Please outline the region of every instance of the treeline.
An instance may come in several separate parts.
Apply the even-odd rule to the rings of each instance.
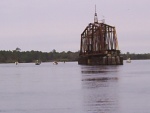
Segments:
[[[150,53],[140,54],[131,53],[127,52],[126,54],[122,54],[124,60],[129,59],[127,58],[131,58],[133,60],[143,60],[150,59]]]
[[[26,63],[35,62],[35,60],[39,60],[43,62],[58,61],[77,61],[79,56],[79,51],[77,52],[70,52],[72,51],[64,52],[66,51],[60,52],[56,52],[56,50],[54,50],[50,52],[32,51],[34,50],[30,51],[26,51],[20,52],[19,48],[17,51],[17,49],[13,51],[7,51],[1,50],[0,53],[0,63],[13,63],[17,61],[21,63]],[[126,54],[120,54],[122,55],[124,60],[128,59],[126,58],[131,58],[133,60],[137,60],[150,59],[150,53],[140,54],[131,53],[127,52]]]
[[[14,50],[15,51],[0,51],[0,63],[13,63],[17,61],[21,63],[26,63],[35,62],[35,60],[39,60],[43,62],[56,61],[77,61],[79,54],[79,52],[70,52],[72,51],[64,52],[65,51],[61,52],[56,52],[56,50],[51,51],[53,52],[49,52],[33,51],[34,50],[30,51],[26,51],[22,52]]]

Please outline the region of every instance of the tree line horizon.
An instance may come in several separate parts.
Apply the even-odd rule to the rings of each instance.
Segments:
[[[28,63],[35,62],[37,60],[41,60],[39,61],[44,62],[61,61],[66,61],[64,62],[71,61],[78,61],[79,55],[79,51],[73,52],[69,51],[65,52],[66,51],[58,52],[54,49],[50,52],[34,51],[35,50],[27,51],[21,51],[21,49],[20,48],[16,48],[16,49],[12,51],[10,50],[0,50],[0,63],[13,63],[17,61],[17,62],[22,63]],[[131,58],[131,60],[141,60],[150,59],[150,53],[139,54],[127,52],[128,53],[123,53],[120,55],[124,57],[123,58],[125,61],[127,58]]]

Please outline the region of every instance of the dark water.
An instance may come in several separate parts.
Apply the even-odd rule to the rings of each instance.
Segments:
[[[20,64],[16,66],[15,64],[0,64],[0,113],[150,113],[150,60],[132,61],[132,63],[126,63],[125,61],[123,66],[84,66],[78,65],[77,62],[63,63],[59,63],[58,65],[54,65],[51,63],[43,63],[37,66],[32,63],[26,64]]]

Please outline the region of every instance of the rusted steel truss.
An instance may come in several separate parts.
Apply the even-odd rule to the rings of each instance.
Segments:
[[[102,23],[90,23],[85,29],[81,35],[81,39],[80,52],[80,56],[93,55],[100,55],[104,56],[108,54],[108,52],[113,51],[117,51],[115,50],[119,51],[118,43],[117,39],[117,35],[116,32],[115,27]]]

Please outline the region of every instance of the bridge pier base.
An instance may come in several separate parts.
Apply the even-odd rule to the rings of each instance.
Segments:
[[[78,64],[85,65],[123,65],[123,57],[119,56],[111,57],[112,56],[107,57],[109,56],[86,56],[82,57],[79,57],[78,62]]]

